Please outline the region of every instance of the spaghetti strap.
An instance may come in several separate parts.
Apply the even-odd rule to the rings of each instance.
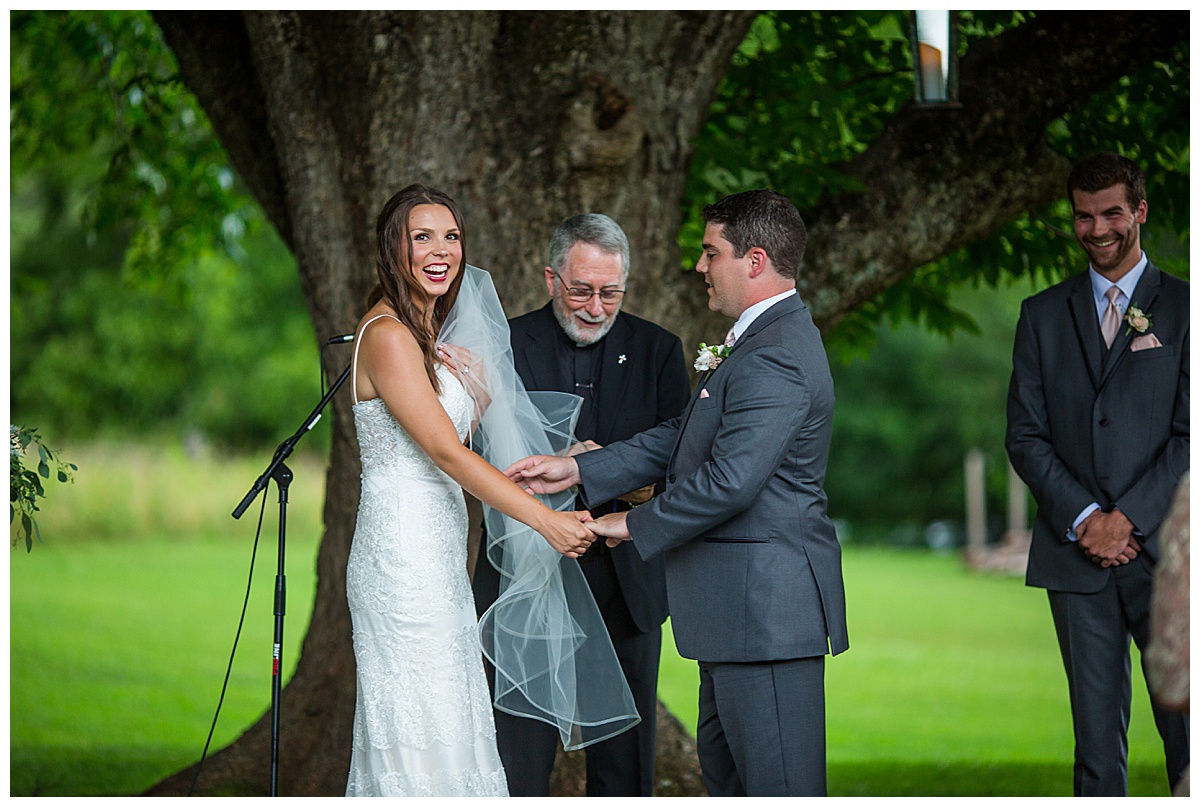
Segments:
[[[356,337],[352,361],[352,372],[351,376],[352,390],[354,405],[358,404],[356,379],[357,371],[357,358],[362,336],[369,325],[380,318],[388,317],[400,322],[400,319],[390,314],[379,314],[363,324]]]

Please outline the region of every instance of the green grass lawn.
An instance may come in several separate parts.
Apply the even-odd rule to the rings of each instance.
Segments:
[[[90,446],[62,451],[80,469],[73,485],[51,485],[40,522],[44,542],[10,551],[10,795],[88,795],[137,793],[200,757],[213,718],[247,586],[255,528],[263,496],[237,521],[230,515],[270,457],[235,462],[186,458],[177,451],[144,447]],[[277,490],[270,487],[245,625],[212,748],[226,746],[269,707],[274,623],[273,596],[277,546]],[[288,462],[297,476],[290,489],[286,562],[288,596],[283,660],[286,675],[293,671],[311,610],[324,481],[323,460],[298,455]]]
[[[228,516],[261,469],[257,460],[235,466],[199,463],[198,477],[180,482],[175,465],[197,472],[196,464],[169,454],[132,471],[86,453],[76,485],[54,488],[42,525],[46,543],[10,552],[10,795],[89,795],[137,793],[199,757],[212,719],[244,594],[258,503],[238,522]],[[1066,686],[1044,592],[1025,588],[1019,579],[968,573],[954,556],[850,547],[844,557],[852,649],[826,664],[830,790],[833,795],[1070,795],[1072,745]],[[247,619],[213,749],[228,743],[269,707],[276,506],[272,488]],[[286,673],[293,669],[311,605],[323,483],[320,463],[301,460],[289,507],[288,600],[284,655]],[[1162,753],[1138,670],[1129,738],[1131,795],[1167,795]],[[696,723],[696,664],[678,657],[667,634],[659,695],[691,730]]]

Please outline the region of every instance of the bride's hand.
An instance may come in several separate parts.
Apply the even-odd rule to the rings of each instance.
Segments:
[[[472,352],[462,347],[443,343],[436,346],[439,359],[455,374],[475,403],[477,420],[482,417],[491,401],[491,391],[486,369],[481,359]]]
[[[586,511],[570,512],[550,511],[537,530],[556,551],[568,557],[577,558],[584,553],[595,539],[596,535],[583,524],[591,520],[591,515]]]

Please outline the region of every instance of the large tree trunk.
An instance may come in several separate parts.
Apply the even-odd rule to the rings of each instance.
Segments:
[[[690,149],[720,79],[753,18],[753,12],[397,12],[295,13],[180,12],[155,14],[187,82],[205,107],[233,162],[294,254],[318,338],[353,330],[373,281],[373,216],[391,193],[416,180],[442,188],[458,201],[466,218],[468,260],[492,271],[507,312],[516,315],[543,303],[539,273],[551,231],[563,217],[586,210],[609,213],[627,230],[634,253],[627,308],[675,330],[689,346],[727,328],[708,314],[697,276],[680,271],[676,241]],[[827,326],[916,267],[1008,224],[1016,214],[1060,195],[1066,164],[1043,147],[1045,125],[1082,99],[1168,48],[1188,31],[1187,13],[1045,15],[967,53],[960,70],[964,110],[937,117],[908,108],[848,171],[862,178],[869,192],[833,199],[804,214],[812,237],[799,286],[820,322]],[[344,791],[354,702],[354,666],[343,578],[357,505],[359,465],[347,395],[333,404],[333,439],[315,608],[296,673],[284,692],[279,779],[284,795],[336,794]],[[270,723],[264,718],[206,764],[200,792],[262,794],[267,786]],[[689,764],[670,775],[674,793],[693,793],[700,786],[686,736],[667,719],[660,721],[661,749],[675,748]],[[151,794],[178,794],[191,783],[190,769],[160,783]],[[555,779],[569,793],[571,776]]]

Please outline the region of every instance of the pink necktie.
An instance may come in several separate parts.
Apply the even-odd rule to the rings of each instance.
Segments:
[[[724,341],[724,346],[730,348],[734,345],[735,339],[735,333],[732,327],[728,332],[726,337]]]
[[[1121,314],[1116,302],[1121,290],[1114,284],[1106,293],[1109,303],[1101,321],[1101,331],[1107,347],[1111,347],[1119,329],[1121,320]]]

